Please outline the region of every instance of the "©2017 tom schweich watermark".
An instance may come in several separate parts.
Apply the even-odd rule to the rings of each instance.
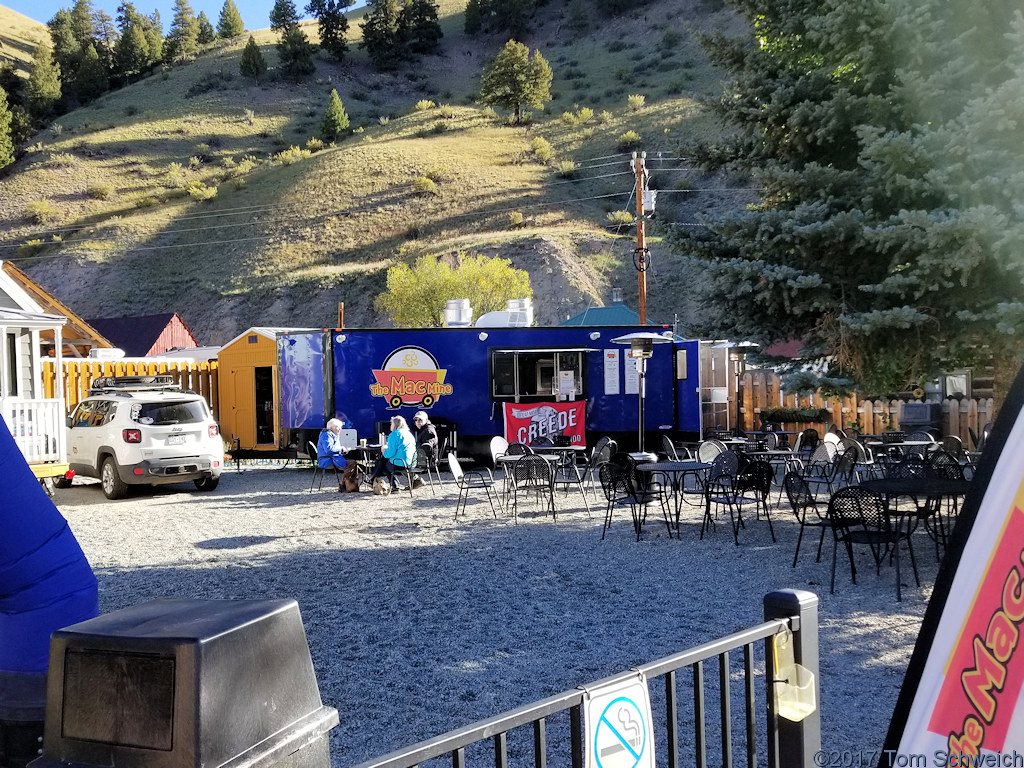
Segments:
[[[873,768],[880,765],[884,768],[1024,768],[1024,754],[1016,751],[979,754],[951,752],[939,750],[929,753],[903,753],[896,750],[820,750],[813,755],[813,764],[819,768]]]

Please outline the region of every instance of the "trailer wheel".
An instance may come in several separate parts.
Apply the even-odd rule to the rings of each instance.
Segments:
[[[403,401],[401,396],[395,395],[390,398],[389,403],[392,409],[396,409],[401,407]]]
[[[425,395],[422,401],[422,405],[427,408],[433,405],[435,401],[433,395]]]

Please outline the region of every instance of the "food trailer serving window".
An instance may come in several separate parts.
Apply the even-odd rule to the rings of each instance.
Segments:
[[[597,350],[578,347],[550,349],[491,349],[491,380],[492,398],[500,400],[513,400],[517,402],[524,398],[551,399],[561,394],[560,382],[571,382],[573,398],[583,397],[584,391],[585,354]]]

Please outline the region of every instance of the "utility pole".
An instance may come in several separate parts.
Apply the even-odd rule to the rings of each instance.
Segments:
[[[645,165],[646,152],[632,152],[631,168],[635,171],[635,193],[637,209],[636,225],[637,235],[637,244],[634,254],[634,264],[637,270],[638,280],[638,309],[640,325],[646,325],[647,271],[650,261],[649,252],[646,246],[644,211],[648,177]]]

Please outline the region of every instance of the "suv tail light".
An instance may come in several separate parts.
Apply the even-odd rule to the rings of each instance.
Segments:
[[[127,443],[142,443],[142,433],[140,429],[123,429],[122,434],[123,440]]]
[[[210,437],[216,437],[219,433],[219,428],[217,424],[211,424],[208,429]]]

